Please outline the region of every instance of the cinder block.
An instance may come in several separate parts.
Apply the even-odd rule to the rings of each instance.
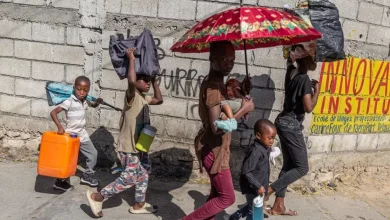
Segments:
[[[185,120],[184,119],[168,118],[165,121],[165,128],[168,136],[177,138],[193,140],[201,127],[201,122]]]
[[[80,25],[86,28],[103,28],[103,23],[105,22],[105,18],[106,14],[104,8],[104,0],[83,0],[81,1],[80,2],[80,9],[79,11],[81,16],[79,21]]]
[[[377,135],[379,134],[359,134],[358,137],[357,145],[357,149],[358,151],[369,150],[373,150],[377,149],[379,136]]]
[[[51,61],[53,60],[52,45],[43,43],[32,42],[22,41],[15,41],[15,56],[21,58],[38,60]]]
[[[226,4],[214,2],[207,2],[199,1],[197,7],[196,20],[201,20],[206,18],[219,12],[232,8],[232,6]]]
[[[1,102],[0,103],[0,110],[4,112],[6,112],[24,115],[30,115],[30,99],[22,98],[11,96],[5,95],[1,95],[0,98]]]
[[[116,92],[115,99],[115,106],[120,107],[118,108],[123,108],[124,106],[125,92]]]
[[[259,0],[258,4],[261,6],[278,7],[279,7],[279,8],[284,6],[284,5],[288,4],[293,7],[295,6],[296,1],[294,0],[274,0],[270,1],[264,0]]]
[[[36,41],[39,41],[53,43],[57,43],[61,44],[65,42],[65,31],[64,27],[51,25],[35,23],[33,23],[32,26],[32,31],[33,29],[32,35],[32,39]]]
[[[332,152],[345,151],[353,151],[356,149],[357,143],[357,139],[358,139],[357,135],[335,135],[333,141],[332,148]]]
[[[284,69],[271,69],[271,71],[269,83],[268,87],[274,89],[285,89],[285,84],[284,86],[285,80],[286,70]]]
[[[331,1],[335,4],[339,11],[340,17],[342,17],[352,19],[356,19],[357,15],[358,15],[359,5],[359,1],[357,0],[347,0],[349,1],[341,0],[333,0]]]
[[[385,27],[372,25],[369,28],[369,32],[367,41],[370,43],[373,43],[381,45],[388,46],[390,43],[390,29],[389,27]]]
[[[112,64],[110,55],[109,54],[109,50],[103,50],[103,54],[102,65],[103,69],[107,69],[112,70],[114,69]]]
[[[286,62],[283,58],[283,53],[282,48],[278,47],[272,47],[274,48],[260,49],[254,51],[255,57],[255,65],[258,65],[267,67],[282,68],[286,68]]]
[[[116,92],[107,90],[101,90],[100,94],[100,98],[101,98],[106,102],[110,104],[114,104]]]
[[[390,27],[390,8],[388,7],[384,9],[383,19],[382,20],[382,24],[383,26],[387,26]]]
[[[383,46],[372,44],[365,43],[352,41],[346,41],[344,45],[344,51],[348,54],[352,56],[359,57],[366,57],[371,59],[380,60],[385,59],[388,57],[389,51],[389,47],[387,46]]]
[[[105,3],[105,10],[110,13],[119,13],[121,12],[121,8],[122,2],[121,0],[106,0]],[[125,2],[127,2],[126,0]]]
[[[120,33],[124,35],[126,38],[127,34],[126,31],[113,31],[103,30],[102,39],[102,45],[103,49],[107,49],[109,48],[110,36],[112,35],[116,35]]]
[[[175,78],[165,78],[160,84],[160,88],[163,88],[168,91],[171,96],[175,97],[191,99],[196,99],[196,101],[199,97],[199,94],[200,88],[203,78],[199,78],[191,80],[187,80],[174,77]]]
[[[84,57],[85,53],[83,48],[79,47],[67,46],[57,45],[53,45],[53,53],[54,51],[53,60],[54,62],[81,65],[85,64],[84,63]]]
[[[330,152],[331,150],[333,140],[333,136],[331,135],[325,135],[321,136],[309,136],[306,144],[308,148],[308,152],[311,153],[323,153]]]
[[[368,24],[360,22],[350,21],[351,20],[346,20],[343,24],[343,29],[344,35],[346,39],[360,41],[365,42],[367,38],[368,30]]]
[[[177,19],[186,20],[194,20],[195,18],[196,2],[191,0],[160,0],[159,4],[158,17],[165,18]]]
[[[121,90],[125,91],[127,89],[128,85],[127,81],[126,79],[122,80],[121,81],[115,71],[103,70],[102,76],[100,84],[102,88],[114,89]]]
[[[64,72],[65,70],[63,65],[41,62],[34,62],[36,61],[32,62],[32,76],[34,79],[47,80],[55,81],[59,82],[63,81],[64,77]]]
[[[20,79],[16,79],[15,86],[15,91],[16,95],[20,95],[29,97],[42,98],[46,99],[46,93],[45,89],[46,83],[44,82],[30,80]]]
[[[188,104],[187,115],[188,119],[193,120],[200,120],[199,114],[198,110],[199,112],[199,103],[195,101],[189,101]]]
[[[66,82],[70,84],[74,84],[75,80],[78,76],[80,76],[84,75],[83,70],[83,68],[78,66],[67,66],[65,67],[66,75]]]
[[[255,124],[258,120],[263,119],[264,113],[264,111],[262,110],[255,110],[254,112],[250,112],[249,115],[249,119],[246,121],[243,122],[249,127],[247,128],[253,129]]]
[[[390,149],[390,134],[379,134],[378,141],[378,150],[381,150]]]
[[[157,16],[158,1],[152,0],[135,0],[129,1],[123,0],[122,3],[121,13],[124,14],[138,15],[142,16],[155,17]],[[161,8],[161,4],[160,2],[160,6]],[[175,13],[170,13],[173,14]]]
[[[23,39],[30,40],[32,36],[31,29],[31,23],[19,22],[15,21],[1,20],[0,23],[0,37],[12,38],[17,39]]]
[[[359,7],[358,20],[361,21],[362,21],[375,24],[381,24],[383,15],[384,7],[379,6],[375,4],[365,2],[361,2]]]
[[[55,108],[56,106],[49,107],[51,106],[49,106],[47,101],[46,100],[42,100],[34,99],[32,100],[31,111],[31,115],[34,116],[44,118],[50,118],[50,114],[51,110]]]
[[[187,114],[187,100],[176,99],[170,98],[164,98],[164,102],[162,105],[158,105],[152,106],[149,108],[151,109],[151,113],[159,115],[166,115],[174,117],[182,118],[186,118]]]
[[[20,4],[35,5],[45,5],[45,0],[14,0],[14,3]]]
[[[390,6],[390,1],[386,0],[373,0],[374,3],[375,1],[375,3],[387,6]]]
[[[271,69],[262,67],[250,65],[248,67],[248,72],[250,76],[250,77],[259,76],[269,75]],[[233,74],[235,75],[246,76],[246,72],[245,65],[237,64],[235,64],[232,71],[231,70],[231,75]]]
[[[15,76],[22,77],[30,77],[31,69],[31,62],[29,61],[16,59],[10,58],[0,58],[0,74]]]
[[[210,63],[209,61],[197,60],[193,60],[192,64],[191,65],[191,74],[190,78],[197,78],[200,76],[207,76],[210,70]],[[185,62],[185,65],[182,66],[187,66],[187,62],[191,61],[186,59],[184,62]],[[163,58],[166,59],[177,59],[179,58]],[[161,66],[161,68],[166,68],[166,66]],[[176,64],[172,63],[170,63],[174,65]],[[184,59],[179,59],[181,60],[183,60]],[[174,68],[175,67],[171,68],[174,69]]]
[[[67,27],[66,32],[66,41],[68,45],[73,45],[80,46],[82,45],[80,33],[80,28],[76,27]]]
[[[79,9],[80,5],[80,0],[51,0],[53,6],[59,8],[66,8],[75,9]]]
[[[86,123],[87,127],[100,127],[100,110],[96,108],[88,108],[86,112]],[[91,134],[92,134],[92,132],[88,133]],[[119,121],[118,122],[119,124]]]
[[[4,76],[0,75],[0,80],[1,84],[0,89],[0,93],[13,94],[14,94],[15,90],[15,78],[13,77]]]
[[[101,109],[100,118],[100,125],[105,127],[110,128],[119,129],[119,123],[121,115],[121,113],[117,111],[113,111],[104,109]]]
[[[252,89],[251,94],[252,97],[256,107],[259,108],[273,110],[282,110],[282,106],[284,98],[283,92],[273,90],[265,89],[258,89],[254,88],[256,89]]]
[[[150,121],[151,125],[157,128],[157,136],[160,138],[164,137],[166,132],[165,129],[165,118],[161,116],[153,115],[150,116]]]
[[[0,48],[1,48],[0,52],[0,56],[13,56],[14,52],[14,45],[13,40],[5,39],[0,39]]]
[[[248,5],[257,5],[258,0],[243,0],[243,4]]]

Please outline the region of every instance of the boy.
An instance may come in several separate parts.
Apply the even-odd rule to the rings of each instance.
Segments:
[[[121,156],[121,163],[124,169],[121,174],[116,180],[105,187],[99,193],[92,193],[89,189],[87,192],[87,198],[93,213],[97,217],[103,216],[102,209],[103,201],[135,185],[135,204],[128,211],[134,214],[153,213],[157,211],[157,207],[145,202],[145,196],[148,185],[148,176],[150,171],[151,165],[148,154],[138,151],[135,147],[141,131],[145,124],[150,124],[148,104],[153,105],[160,105],[163,101],[160,89],[154,77],[142,74],[136,74],[135,69],[135,58],[134,53],[135,49],[131,48],[126,51],[129,61],[129,72],[127,77],[128,83],[122,117],[120,121],[120,132],[118,138],[118,151]],[[154,97],[143,95],[149,90],[151,83],[154,90]]]
[[[80,76],[76,78],[74,86],[74,94],[50,112],[51,116],[58,129],[58,134],[71,133],[77,134],[80,139],[80,150],[83,155],[87,157],[87,167],[80,181],[83,184],[89,185],[91,187],[96,187],[99,183],[94,177],[94,167],[97,161],[97,151],[90,139],[85,127],[86,122],[85,117],[85,109],[89,106],[96,108],[102,101],[102,99],[98,99],[96,103],[92,104],[86,100],[86,98],[90,89],[90,79],[84,76]],[[69,183],[67,179],[57,179],[53,186],[53,188],[65,191],[73,189],[73,186]],[[57,116],[62,111],[66,111],[66,129],[64,129]]]
[[[229,219],[232,220],[240,219],[243,216],[247,216],[246,220],[252,220],[253,214],[252,212],[253,200],[255,198],[259,195],[266,196],[269,183],[270,168],[269,161],[269,157],[271,150],[276,134],[276,128],[274,124],[270,121],[266,119],[261,119],[256,122],[254,126],[256,140],[247,154],[245,158],[243,163],[242,170],[240,178],[240,186],[242,193],[246,195],[247,205],[243,208],[232,215]]]

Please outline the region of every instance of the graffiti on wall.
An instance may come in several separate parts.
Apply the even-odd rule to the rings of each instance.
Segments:
[[[384,133],[390,132],[390,83],[389,79],[390,67],[390,62],[386,61],[376,61],[351,57],[344,60],[323,64],[320,79],[321,84],[320,93],[317,105],[313,112],[311,130],[311,134],[328,134],[351,133]]]

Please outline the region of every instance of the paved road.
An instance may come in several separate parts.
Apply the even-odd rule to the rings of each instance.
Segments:
[[[93,218],[85,197],[85,191],[89,188],[78,184],[79,177],[72,177],[71,181],[75,186],[75,190],[62,194],[52,189],[53,179],[36,176],[36,165],[32,163],[0,163],[0,190],[2,201],[0,205],[0,220],[23,220],[27,219],[44,220],[83,220]],[[133,215],[128,212],[129,204],[132,204],[134,192],[132,190],[111,198],[104,205],[104,219],[119,219],[152,220],[156,219],[171,220],[179,219],[204,203],[210,186],[189,183],[167,182],[152,179],[148,192],[147,200],[159,206],[159,211],[154,215]],[[295,220],[320,220],[324,219],[347,220],[386,220],[390,218],[382,215],[364,202],[340,196],[313,196],[307,197],[296,194],[288,194],[287,204],[289,208],[299,210],[300,215],[296,217],[271,216],[270,219],[280,220],[284,219]],[[224,219],[223,216],[234,211],[245,202],[243,196],[236,192],[237,198],[236,203],[225,212],[220,214],[216,219]],[[103,180],[103,184],[110,182],[116,177],[108,173],[99,173],[99,178]]]

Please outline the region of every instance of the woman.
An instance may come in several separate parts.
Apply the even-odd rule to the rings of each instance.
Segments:
[[[199,112],[203,126],[195,140],[198,159],[209,175],[211,186],[211,191],[207,202],[202,206],[181,220],[197,220],[214,219],[215,215],[232,205],[235,201],[234,189],[229,165],[230,157],[230,151],[231,133],[226,133],[222,130],[217,128],[214,122],[220,117],[221,111],[221,102],[228,99],[225,85],[223,80],[231,71],[234,65],[235,57],[235,53],[233,45],[229,41],[213,42],[210,47],[210,70],[202,84],[200,89],[199,106]],[[243,99],[241,109],[233,116],[237,120],[255,109],[252,99],[247,100]],[[243,83],[248,85],[248,80]]]
[[[293,46],[287,64],[287,72],[285,80],[285,96],[283,110],[278,116],[275,123],[280,141],[283,155],[283,165],[278,180],[271,184],[268,190],[269,193],[265,201],[268,201],[270,195],[275,192],[276,198],[273,207],[269,210],[269,214],[274,215],[298,215],[297,211],[286,209],[284,202],[287,186],[306,175],[309,169],[307,151],[302,130],[303,128],[302,123],[306,113],[312,112],[317,103],[319,92],[319,85],[318,81],[310,79],[307,73],[316,69],[316,64],[314,61],[313,45],[312,44],[307,47],[300,45]],[[297,67],[293,66],[293,61],[297,62]]]

